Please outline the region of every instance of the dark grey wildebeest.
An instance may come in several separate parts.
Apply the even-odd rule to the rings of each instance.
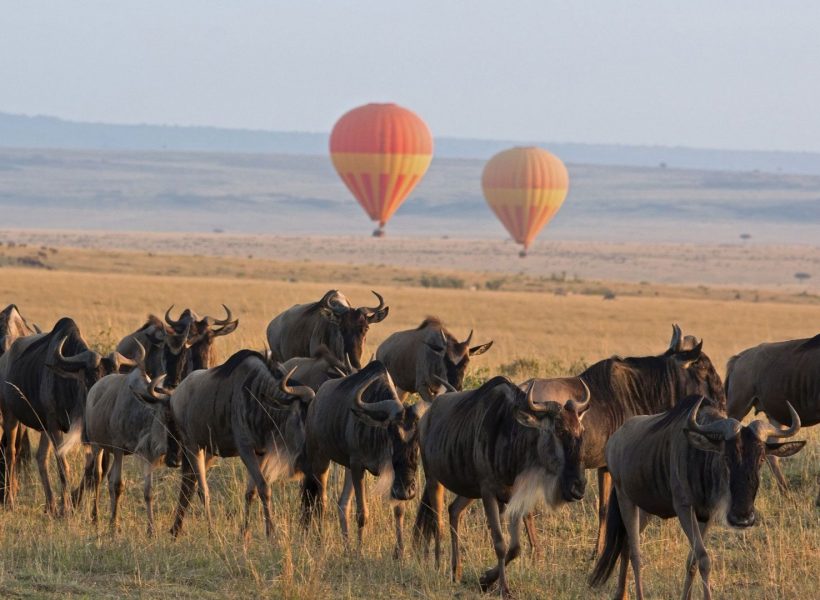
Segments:
[[[385,306],[382,296],[375,292],[371,292],[379,299],[379,306],[370,308],[366,307],[353,308],[347,298],[338,290],[330,290],[319,301],[291,307],[274,318],[267,327],[267,340],[274,359],[283,362],[296,357],[312,357],[320,345],[325,345],[336,359],[344,363],[346,355],[356,369],[362,368],[361,361],[367,333],[370,325],[381,321],[388,315],[389,307]]]
[[[820,423],[820,334],[812,338],[761,344],[743,351],[728,361],[726,375],[727,412],[730,417],[741,419],[753,408],[757,413],[763,411],[775,427],[789,417],[788,404],[792,405],[799,415],[803,426],[812,426]],[[778,464],[777,455],[770,454],[766,457],[781,490],[786,491],[788,486]],[[820,507],[820,491],[815,504]]]
[[[289,359],[283,363],[284,370],[289,372],[294,368],[293,375],[294,379],[316,391],[326,381],[346,376],[356,371],[349,361],[344,362],[337,360],[324,345],[320,345],[312,357],[300,357]]]
[[[18,339],[8,352],[6,375],[2,383],[4,444],[2,456],[6,503],[12,507],[16,490],[15,457],[15,445],[5,442],[15,439],[17,429],[21,424],[31,429],[42,432],[37,454],[37,464],[46,499],[47,511],[56,513],[56,504],[49,481],[47,463],[52,444],[59,446],[63,441],[63,434],[81,436],[82,419],[87,391],[101,378],[107,374],[119,372],[121,368],[132,368],[136,363],[116,352],[104,357],[89,348],[74,320],[63,318],[57,322],[51,332],[34,335]],[[61,489],[61,513],[68,511],[68,465],[63,455],[56,456]]]
[[[282,371],[281,366],[252,350],[240,350],[221,365],[207,370],[197,370],[185,378],[170,398],[160,401],[170,407],[171,418],[175,422],[183,452],[181,488],[171,532],[175,537],[179,534],[192,494],[198,483],[208,522],[211,527],[210,495],[205,473],[214,457],[240,457],[250,475],[245,500],[244,534],[248,533],[251,504],[257,491],[263,504],[266,532],[269,537],[273,530],[270,509],[270,481],[281,474],[295,475],[298,471],[297,460],[304,444],[304,421],[306,408],[315,395],[311,389],[300,385],[288,386],[289,376]]]
[[[178,333],[164,324],[162,320],[154,315],[149,315],[145,323],[138,329],[122,338],[116,347],[117,352],[132,359],[145,352],[145,369],[150,377],[156,377],[163,373],[172,373],[171,380],[181,379],[182,373],[177,374],[177,364],[184,366],[184,362],[178,358],[184,350],[190,333],[190,328]]]
[[[438,378],[444,379],[457,390],[462,390],[465,374],[471,357],[483,354],[493,345],[492,341],[471,347],[472,330],[464,341],[460,342],[449,332],[438,318],[428,317],[417,328],[397,332],[389,336],[379,347],[376,352],[376,359],[384,363],[399,391],[400,398],[404,399],[408,393],[417,392],[426,402],[431,402],[436,395],[444,391]]]
[[[741,529],[754,525],[756,516],[754,504],[759,484],[759,470],[766,455],[790,456],[799,451],[806,442],[774,443],[766,439],[792,437],[800,428],[800,418],[790,406],[791,426],[785,431],[762,421],[754,421],[747,426],[730,417],[714,401],[695,395],[681,401],[671,410],[658,415],[633,417],[611,436],[606,448],[607,462],[613,481],[608,510],[605,547],[595,566],[590,579],[592,585],[602,585],[612,573],[618,560],[621,560],[616,598],[625,598],[628,563],[632,562],[637,599],[643,599],[639,549],[642,512],[665,519],[677,517],[692,547],[687,560],[682,598],[690,599],[695,572],[699,571],[702,579],[704,598],[710,599],[710,561],[703,539],[708,527],[715,522],[724,522],[732,528]]]
[[[390,481],[390,497],[397,501],[394,505],[396,536],[395,558],[400,557],[403,551],[402,527],[405,501],[412,499],[416,492],[416,473],[418,465],[418,444],[417,425],[427,405],[422,402],[409,406],[402,403],[384,365],[378,361],[372,361],[360,371],[344,378],[329,381],[322,385],[308,411],[306,424],[305,467],[302,494],[303,523],[308,524],[314,517],[321,519],[326,499],[326,482],[331,461],[346,467],[344,486],[338,504],[342,536],[348,540],[348,520],[351,492],[355,493],[357,510],[358,540],[361,546],[363,528],[368,520],[364,479],[365,471]]]
[[[707,355],[702,352],[702,342],[690,349],[678,349],[679,336],[673,335],[669,350],[660,356],[613,358],[602,360],[590,366],[579,376],[589,387],[592,394],[591,406],[584,419],[584,441],[582,449],[582,462],[585,469],[598,468],[598,491],[599,527],[596,554],[603,548],[607,500],[612,482],[606,469],[605,445],[610,436],[629,418],[636,415],[660,413],[673,407],[680,400],[691,394],[703,394],[725,403],[722,381]],[[558,401],[575,396],[579,392],[574,378],[568,378],[566,389],[561,392],[562,380],[535,381],[534,394],[536,400],[554,399]]]
[[[80,441],[89,448],[83,481],[73,494],[75,505],[80,501],[85,490],[92,494],[92,519],[97,522],[100,483],[108,465],[104,458],[105,451],[114,457],[108,473],[109,496],[111,509],[110,524],[112,532],[118,529],[118,507],[123,490],[122,469],[124,456],[133,454],[143,460],[143,496],[145,501],[149,536],[154,533],[152,473],[166,452],[166,435],[167,408],[161,401],[167,397],[167,392],[159,388],[165,375],[150,380],[145,369],[143,350],[136,358],[139,365],[128,374],[113,374],[103,377],[89,390],[85,404],[82,437],[69,439],[57,451],[64,454]],[[154,400],[153,405],[138,401],[134,396]]]
[[[550,507],[582,499],[585,489],[585,475],[581,464],[582,418],[590,405],[589,391],[581,380],[578,385],[585,392],[564,402],[548,401],[535,402],[532,384],[525,392],[504,377],[495,377],[477,389],[464,392],[446,393],[437,397],[420,422],[421,454],[426,483],[415,527],[415,538],[426,546],[434,537],[436,562],[440,559],[443,502],[445,488],[457,495],[449,507],[452,575],[455,582],[461,579],[458,523],[463,512],[474,499],[482,499],[498,563],[481,577],[480,583],[483,591],[498,580],[503,598],[510,595],[504,566],[520,554],[520,527],[537,501],[543,498]],[[501,522],[501,512],[507,512],[509,520],[510,544],[505,543]]]

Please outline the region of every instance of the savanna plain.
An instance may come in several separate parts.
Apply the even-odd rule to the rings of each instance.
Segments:
[[[553,376],[581,371],[586,365],[611,355],[654,355],[666,349],[673,322],[704,341],[704,349],[723,375],[725,361],[739,350],[764,341],[816,335],[820,306],[816,296],[777,292],[744,293],[646,284],[509,279],[509,285],[471,273],[426,274],[406,267],[349,267],[315,262],[281,263],[256,259],[155,255],[138,252],[42,248],[39,263],[16,260],[31,249],[2,250],[2,304],[16,303],[27,318],[47,330],[61,315],[73,316],[91,344],[108,352],[121,337],[139,327],[149,311],[161,315],[171,304],[218,316],[225,302],[240,320],[238,331],[217,341],[220,360],[241,348],[263,348],[265,326],[274,315],[293,304],[318,299],[328,288],[340,288],[356,305],[372,305],[371,288],[383,294],[391,309],[387,320],[370,328],[366,357],[391,332],[416,326],[426,315],[438,314],[458,337],[474,328],[476,341],[495,340],[492,350],[471,362],[470,387],[499,372],[519,381],[534,375]],[[33,462],[22,475],[20,499],[14,512],[0,510],[0,597],[348,598],[481,598],[477,579],[495,560],[480,503],[473,504],[463,522],[464,580],[452,584],[446,560],[439,567],[409,546],[402,561],[393,560],[392,514],[386,500],[370,495],[370,516],[361,550],[343,545],[334,509],[327,512],[321,530],[303,531],[298,522],[298,482],[282,480],[274,484],[273,511],[278,527],[272,539],[265,539],[260,509],[248,541],[240,533],[245,475],[239,459],[219,460],[209,474],[216,527],[210,536],[197,501],[182,536],[175,542],[167,532],[178,489],[179,472],[162,468],[155,473],[156,537],[146,536],[140,465],[126,458],[126,491],[121,506],[121,531],[112,534],[107,527],[107,491],[102,491],[102,522],[92,525],[87,505],[62,520],[47,517]],[[782,463],[793,492],[785,498],[764,468],[757,506],[762,518],[757,526],[739,534],[715,527],[708,533],[714,595],[719,598],[816,598],[820,565],[820,510],[815,505],[820,465],[820,431],[804,430],[798,437],[810,442],[800,454]],[[542,509],[536,520],[540,549],[532,554],[528,546],[507,572],[517,598],[607,598],[614,592],[614,578],[601,590],[591,590],[586,583],[596,531],[596,488],[590,471],[585,499],[552,513]],[[643,535],[644,583],[650,598],[670,598],[679,596],[688,546],[677,522],[654,521]],[[342,481],[338,469],[333,473],[329,500],[332,506]],[[77,482],[82,464],[79,452],[72,457],[72,482]],[[409,535],[418,500],[410,502],[405,535]]]

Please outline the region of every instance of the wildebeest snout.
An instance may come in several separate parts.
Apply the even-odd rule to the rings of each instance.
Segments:
[[[732,527],[739,528],[744,528],[753,526],[756,521],[756,514],[754,510],[745,515],[735,515],[730,512],[727,516],[727,521]]]
[[[410,481],[406,483],[395,481],[391,488],[391,496],[393,499],[402,501],[411,500],[416,496],[416,483],[414,479]]]

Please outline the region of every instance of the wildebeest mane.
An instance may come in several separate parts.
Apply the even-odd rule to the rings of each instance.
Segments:
[[[817,335],[807,340],[801,344],[798,348],[799,351],[806,351],[815,349],[820,348],[820,334]]]
[[[147,317],[146,322],[134,333],[138,333],[146,330],[152,327],[156,327],[164,331],[166,327],[164,323],[160,318],[150,313]]]
[[[427,316],[416,329],[419,330],[423,329],[429,326],[438,326],[443,328],[443,323],[439,317],[435,316]]]
[[[262,354],[254,350],[244,349],[235,353],[222,364],[214,368],[213,373],[214,377],[218,379],[226,379],[231,376],[236,369],[248,358],[255,357],[264,362],[266,359]]]
[[[681,400],[669,410],[663,413],[662,417],[651,426],[650,431],[656,432],[666,428],[673,423],[688,415],[695,406],[699,400],[703,399],[701,406],[701,410],[708,408],[719,411],[720,407],[716,401],[710,398],[696,394],[692,394]]]

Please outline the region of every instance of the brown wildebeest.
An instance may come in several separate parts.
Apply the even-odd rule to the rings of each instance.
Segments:
[[[364,483],[365,471],[392,481],[390,495],[393,500],[396,534],[395,558],[399,558],[403,551],[402,527],[405,501],[413,499],[416,492],[416,473],[418,465],[418,445],[417,424],[427,405],[422,402],[409,406],[402,403],[384,365],[378,361],[372,361],[360,371],[344,378],[329,381],[322,385],[308,411],[306,424],[305,469],[302,492],[303,523],[308,524],[314,516],[321,520],[325,502],[327,476],[331,461],[346,467],[344,487],[338,505],[342,535],[348,540],[348,516],[352,491],[356,498],[359,546],[367,519],[367,510]]]
[[[183,377],[187,364],[182,354],[186,349],[190,332],[190,327],[185,327],[180,333],[165,325],[156,315],[149,315],[145,323],[138,329],[122,338],[115,349],[124,356],[135,359],[143,352],[145,353],[145,368],[149,377],[156,377],[163,373],[167,375],[169,385],[172,387]]]
[[[471,357],[483,354],[493,345],[492,341],[470,348],[473,330],[463,342],[459,342],[444,326],[438,318],[428,317],[417,328],[393,333],[379,347],[376,352],[376,359],[384,363],[398,389],[401,399],[405,398],[408,393],[417,392],[425,402],[431,402],[435,396],[443,391],[442,386],[437,378],[444,379],[457,390],[462,390],[464,377]]]
[[[321,344],[312,357],[300,357],[289,359],[283,363],[283,367],[288,373],[294,368],[293,375],[294,379],[316,391],[322,384],[330,379],[335,379],[352,374],[355,370],[348,360],[344,363],[336,359],[325,346]]]
[[[4,443],[2,460],[7,504],[13,508],[16,486],[15,461],[15,445],[5,441],[15,439],[20,424],[42,433],[37,454],[38,468],[46,499],[47,511],[56,514],[56,505],[48,477],[47,462],[52,444],[59,446],[63,441],[63,434],[80,436],[86,393],[102,376],[135,366],[134,361],[114,352],[104,357],[89,348],[74,321],[68,318],[61,318],[50,332],[17,339],[7,354],[6,380],[2,382]],[[68,511],[68,466],[64,457],[58,453],[56,457],[61,488],[61,515]]]
[[[184,379],[170,398],[159,399],[161,403],[170,407],[171,417],[176,424],[184,454],[180,494],[171,531],[175,537],[180,533],[192,493],[198,483],[210,529],[211,524],[210,495],[205,472],[214,457],[240,457],[248,472],[249,478],[245,499],[244,534],[248,533],[251,504],[257,491],[262,502],[267,536],[272,535],[273,527],[270,510],[270,480],[283,473],[293,475],[299,470],[296,462],[304,444],[304,420],[306,408],[315,395],[311,389],[300,385],[288,386],[289,375],[284,374],[281,367],[253,350],[240,350],[221,365],[207,370],[197,370]]]
[[[788,404],[792,405],[797,412],[804,427],[820,424],[820,334],[812,338],[762,344],[745,350],[734,356],[728,361],[726,375],[727,412],[730,417],[741,419],[753,408],[757,412],[764,412],[772,425],[777,426],[789,417]],[[767,459],[781,490],[785,492],[789,488],[778,464],[778,456],[770,454]],[[815,504],[820,507],[820,491]]]
[[[296,357],[309,357],[314,355],[320,345],[325,345],[336,359],[344,363],[346,355],[356,369],[360,369],[366,336],[370,325],[381,321],[388,315],[389,307],[385,306],[382,296],[375,292],[371,292],[379,299],[379,306],[371,308],[365,307],[353,308],[345,296],[336,290],[330,290],[317,302],[293,306],[275,317],[267,327],[267,340],[274,359],[283,362]]]
[[[625,599],[628,563],[632,561],[637,599],[643,599],[639,549],[642,512],[665,519],[677,517],[690,543],[682,598],[690,599],[695,571],[699,570],[703,584],[704,598],[710,599],[710,561],[703,538],[710,523],[723,521],[733,528],[741,529],[754,525],[756,518],[754,504],[759,484],[759,470],[766,454],[789,456],[799,451],[806,442],[773,443],[766,439],[792,437],[800,428],[800,418],[790,406],[792,427],[784,431],[762,421],[755,421],[746,426],[725,414],[714,401],[695,395],[682,400],[672,410],[658,415],[633,417],[612,435],[607,445],[607,463],[614,482],[608,508],[605,547],[595,566],[590,579],[591,585],[602,585],[611,574],[619,558],[621,560],[616,598]]]
[[[603,547],[607,500],[612,483],[606,468],[605,445],[610,436],[629,418],[636,415],[659,413],[669,409],[690,394],[702,394],[714,398],[722,406],[726,404],[721,380],[707,355],[702,352],[702,341],[689,350],[679,348],[680,338],[679,331],[671,337],[670,350],[659,356],[619,358],[615,357],[600,361],[592,365],[579,375],[589,387],[592,393],[591,406],[584,420],[584,441],[582,449],[582,461],[585,469],[598,468],[598,487],[599,529],[595,553],[599,553]],[[556,388],[561,384],[558,380],[550,383],[546,399],[564,399],[577,393],[577,386],[571,385],[563,394]],[[537,401],[541,397],[543,384],[536,382],[534,393]]]
[[[585,475],[581,464],[582,418],[590,404],[589,390],[580,382],[585,393],[565,402],[535,402],[531,384],[525,392],[503,377],[495,377],[477,389],[464,392],[446,393],[437,397],[420,422],[421,454],[426,483],[415,527],[415,538],[426,546],[433,536],[437,564],[440,556],[444,487],[457,495],[449,507],[452,552],[451,557],[453,581],[460,581],[461,561],[458,543],[459,520],[463,512],[474,499],[482,499],[498,563],[481,577],[480,584],[484,592],[498,579],[503,598],[509,596],[505,565],[520,554],[520,526],[540,497],[551,507],[582,499],[585,488]],[[505,544],[501,522],[502,510],[509,515],[510,545]]]

